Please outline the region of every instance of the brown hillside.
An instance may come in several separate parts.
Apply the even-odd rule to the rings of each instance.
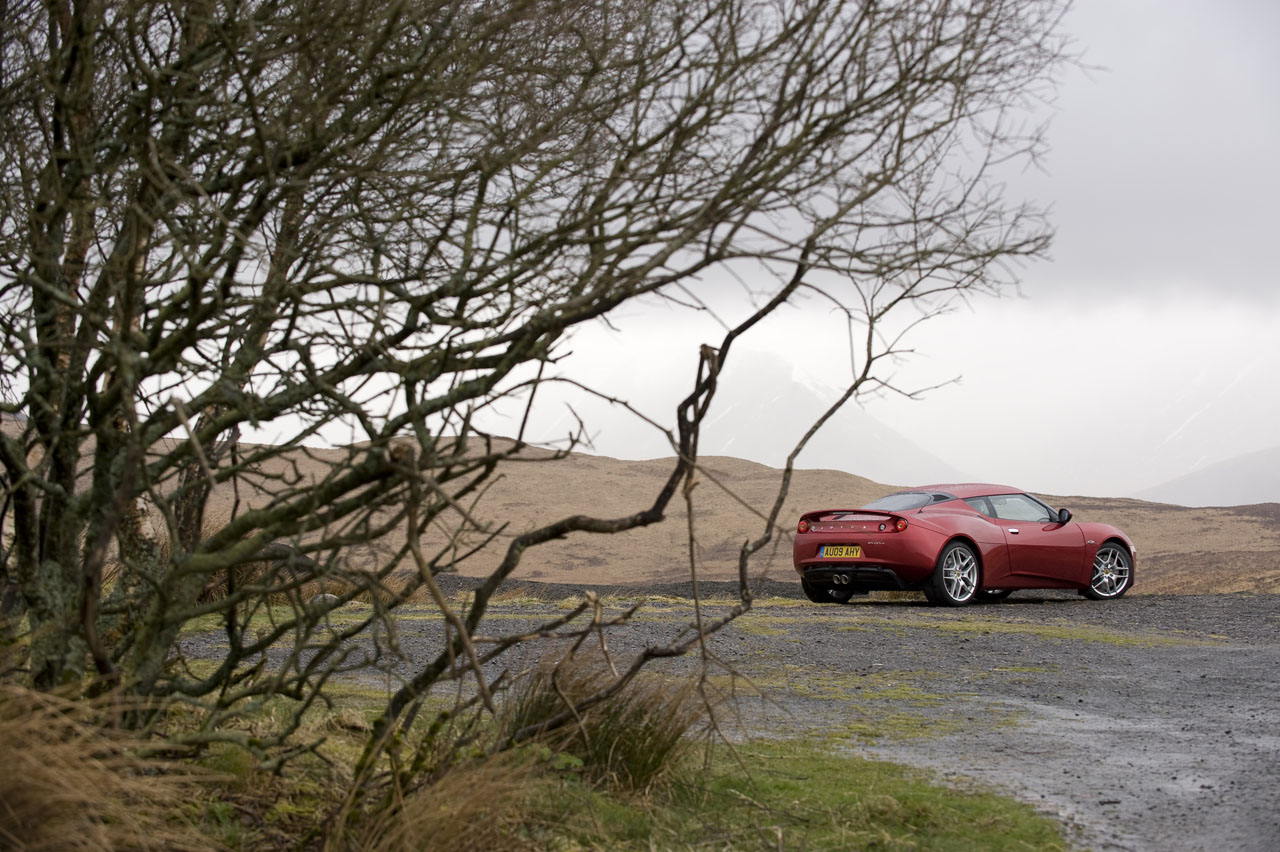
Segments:
[[[1134,593],[1280,592],[1280,504],[1202,509],[1124,499],[1049,497],[1051,505],[1070,507],[1078,520],[1112,523],[1128,532],[1138,549],[1138,580]],[[608,517],[625,515],[649,504],[672,467],[671,459],[636,462],[576,454],[562,463],[517,466],[485,499],[482,510],[489,519],[509,518],[513,533],[562,515],[585,512]],[[569,583],[627,583],[687,577],[686,519],[683,501],[676,500],[664,524],[612,537],[579,535],[527,553],[519,577]],[[760,535],[764,523],[734,497],[766,513],[776,491],[781,471],[735,458],[713,457],[702,460],[706,471],[695,491],[695,517],[700,577],[727,580],[736,576],[736,555],[743,540]],[[757,556],[751,572],[783,580],[792,579],[790,534],[797,515],[813,508],[858,506],[894,489],[838,470],[797,470],[779,523],[782,528],[776,546]],[[462,573],[479,574],[495,565],[499,557],[494,552],[479,558]]]
[[[1138,549],[1138,582],[1134,594],[1226,592],[1280,592],[1280,505],[1199,509],[1135,500],[1050,496],[1051,505],[1070,508],[1079,520],[1112,523],[1129,533]],[[647,506],[673,466],[670,458],[636,463],[578,453],[562,462],[508,467],[506,475],[481,504],[480,515],[491,520],[509,519],[511,535],[567,514],[588,513],[615,518]],[[685,504],[676,499],[663,525],[612,536],[573,536],[528,552],[518,575],[533,580],[573,583],[626,583],[685,578],[688,571]],[[738,501],[767,513],[782,472],[737,458],[703,458],[705,472],[694,492],[700,576],[714,581],[735,578],[737,553],[743,540],[760,535],[764,522]],[[841,471],[796,471],[774,546],[756,557],[750,571],[780,580],[792,579],[790,535],[796,516],[812,508],[856,507],[894,489]],[[498,563],[498,552],[478,555],[461,573],[480,575]]]
[[[672,460],[626,461],[576,454],[559,463],[508,467],[505,477],[482,502],[478,515],[492,521],[509,520],[512,535],[566,515],[584,513],[602,517],[622,517],[649,506],[673,467]],[[527,552],[519,577],[566,583],[623,583],[681,579],[688,576],[687,515],[683,499],[677,494],[664,523],[614,536],[577,535]],[[711,580],[736,578],[738,550],[746,539],[760,536],[779,483],[780,471],[734,458],[714,457],[702,460],[705,468],[694,491],[694,519],[700,575]],[[791,494],[779,521],[787,534],[803,509],[838,502],[842,506],[857,506],[884,492],[884,487],[858,477],[834,471],[803,471],[796,473]],[[789,535],[782,536],[752,563],[752,573],[786,579],[792,576]],[[499,562],[499,552],[478,555],[474,564],[463,567],[463,574],[485,574]]]
[[[1134,593],[1280,592],[1280,504],[1200,509],[1126,499],[1047,497],[1051,505],[1071,507],[1078,520],[1110,522],[1127,531],[1138,548],[1138,581]],[[463,575],[480,576],[495,568],[507,541],[521,532],[573,513],[617,518],[648,507],[674,464],[671,459],[631,461],[575,453],[561,462],[511,464],[474,510],[478,520],[509,524],[497,547],[477,555],[461,568]],[[560,583],[621,584],[682,579],[688,576],[687,525],[684,501],[677,496],[664,523],[614,536],[577,535],[527,551],[517,577]],[[774,468],[731,457],[707,457],[694,494],[700,577],[724,581],[736,577],[737,552],[743,541],[761,534],[764,522],[755,512],[768,513],[782,473]],[[789,537],[796,517],[809,509],[859,506],[894,489],[848,473],[828,470],[797,470],[774,543],[752,561],[751,573],[785,581],[793,578]]]

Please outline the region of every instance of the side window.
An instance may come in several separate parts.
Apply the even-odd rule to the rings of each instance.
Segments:
[[[972,498],[966,498],[964,501],[974,509],[985,516],[994,518],[996,516],[989,500],[985,497],[974,497]]]
[[[992,496],[988,498],[993,508],[996,517],[1002,520],[1050,523],[1052,519],[1048,509],[1037,501],[1023,494],[1009,494]]]

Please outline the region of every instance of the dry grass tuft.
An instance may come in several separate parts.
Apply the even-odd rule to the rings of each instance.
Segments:
[[[174,807],[194,783],[191,774],[168,772],[162,762],[138,757],[134,750],[137,744],[125,735],[99,726],[92,717],[97,708],[91,703],[73,702],[13,685],[0,685],[0,842],[0,848],[24,852],[43,850],[200,850],[214,848],[211,843],[174,817]]]
[[[549,746],[581,760],[587,776],[619,788],[645,792],[668,777],[682,762],[693,742],[686,735],[706,719],[708,710],[693,678],[678,682],[655,677],[638,679],[611,697],[576,713],[576,721],[538,737]],[[575,706],[604,689],[615,677],[602,660],[573,656],[543,662],[513,691],[506,705],[506,729],[511,733],[543,724],[571,706]]]
[[[537,847],[521,839],[519,829],[530,820],[531,805],[538,791],[535,773],[525,764],[510,758],[490,757],[481,761],[454,768],[433,784],[398,798],[391,806],[369,817],[355,841],[330,837],[326,850],[354,849],[360,852],[479,852],[532,849]]]

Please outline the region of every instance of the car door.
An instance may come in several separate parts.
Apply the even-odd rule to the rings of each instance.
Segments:
[[[1002,526],[1009,555],[1010,569],[1014,575],[1072,582],[1080,581],[1084,570],[1083,533],[1078,525],[1059,523],[1055,513],[1045,504],[1026,494],[1006,494],[988,496],[992,513]]]

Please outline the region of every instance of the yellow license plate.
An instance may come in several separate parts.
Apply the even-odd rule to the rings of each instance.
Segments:
[[[829,545],[821,547],[820,558],[860,558],[862,555],[862,550],[860,546],[842,546]]]

